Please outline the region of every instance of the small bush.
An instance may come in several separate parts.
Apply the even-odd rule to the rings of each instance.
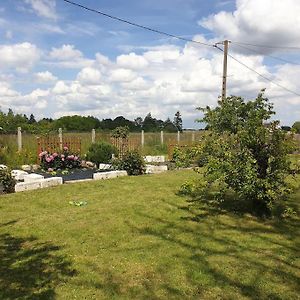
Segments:
[[[12,193],[14,192],[14,188],[16,183],[15,179],[11,176],[11,174],[9,170],[2,170],[1,168],[0,173],[0,186],[1,184],[0,195],[3,191],[3,193]]]
[[[129,176],[130,175],[140,175],[144,174],[146,169],[145,167],[145,163],[143,158],[139,152],[135,150],[136,151],[127,152],[123,157],[121,160],[115,161],[115,164],[118,169],[126,170]]]
[[[176,167],[189,167],[193,165],[202,166],[204,165],[205,157],[199,153],[199,148],[196,146],[192,146],[190,147],[186,147],[182,148],[180,147],[175,147],[173,151],[172,157],[172,161],[175,163]]]
[[[108,143],[104,142],[99,142],[101,143],[92,144],[89,148],[86,156],[87,160],[89,160],[96,164],[104,163],[108,163],[111,161],[112,155],[113,154],[117,154],[117,148],[112,145]]]

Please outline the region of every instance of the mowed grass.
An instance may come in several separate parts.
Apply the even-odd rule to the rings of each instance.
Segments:
[[[300,274],[299,245],[299,218],[295,216],[287,220],[262,220],[248,214],[238,215],[228,211],[190,202],[176,194],[181,183],[188,179],[197,178],[197,174],[192,171],[173,171],[161,175],[130,177],[68,185],[48,189],[1,196],[0,201],[0,253],[1,257],[0,270],[0,299],[299,299]],[[300,190],[291,197],[290,202],[295,208],[299,208]],[[80,207],[71,206],[68,201],[87,201],[88,205]]]

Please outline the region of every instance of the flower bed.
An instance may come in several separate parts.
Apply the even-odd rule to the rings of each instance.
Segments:
[[[47,171],[50,172],[57,170],[80,168],[81,162],[80,158],[78,155],[70,153],[68,147],[64,147],[62,153],[56,153],[58,152],[50,153],[46,151],[41,152],[39,155],[41,162],[40,164],[42,169]]]

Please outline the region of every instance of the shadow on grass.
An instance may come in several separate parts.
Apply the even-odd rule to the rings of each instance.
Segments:
[[[60,247],[47,242],[40,243],[35,237],[19,237],[13,236],[7,233],[2,233],[0,237],[0,299],[55,299],[55,289],[58,285],[76,274],[75,270],[71,268],[71,263],[63,256],[58,254]],[[1,224],[1,226],[11,225],[13,221],[6,224]]]
[[[131,224],[132,229],[142,235],[150,236],[169,244],[170,249],[174,246],[175,251],[170,251],[167,255],[172,255],[174,262],[179,262],[185,266],[187,280],[194,289],[191,295],[184,295],[188,298],[197,296],[204,299],[212,297],[228,299],[233,299],[244,297],[251,299],[291,299],[288,295],[284,298],[278,294],[279,290],[274,289],[262,288],[264,280],[273,288],[280,282],[292,295],[299,283],[296,260],[298,249],[296,245],[291,247],[286,241],[281,241],[281,237],[277,240],[275,235],[282,234],[294,238],[290,234],[294,227],[289,227],[289,223],[280,230],[276,226],[265,227],[258,223],[247,229],[247,220],[243,221],[245,217],[237,216],[233,225],[216,218],[212,222],[201,222],[202,230],[196,226],[189,226],[185,223],[188,219],[182,218],[182,222],[175,222],[155,216],[139,213],[144,218],[150,220],[159,227],[153,227],[135,226]],[[173,268],[172,263],[164,267],[166,277],[166,270]],[[172,279],[165,277],[166,284]],[[181,291],[174,291],[178,297]],[[221,293],[224,288],[228,292]],[[289,232],[282,232],[288,228]],[[289,255],[283,256],[287,251]],[[263,274],[267,274],[264,279]]]

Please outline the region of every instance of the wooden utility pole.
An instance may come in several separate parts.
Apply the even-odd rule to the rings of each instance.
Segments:
[[[227,66],[228,48],[229,42],[230,41],[226,40],[224,42],[223,40],[224,50],[223,67],[223,71],[222,88],[222,100],[224,100],[226,99],[226,95],[227,79]]]

